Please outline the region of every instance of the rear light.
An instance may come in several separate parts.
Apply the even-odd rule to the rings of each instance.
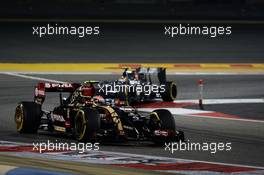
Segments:
[[[154,133],[155,136],[161,136],[168,137],[172,137],[176,135],[176,132],[175,131],[166,129],[167,130],[155,130]]]
[[[70,122],[71,121],[67,120],[65,122],[65,128],[70,128],[71,126]]]
[[[168,132],[163,130],[155,130],[154,133],[156,136],[163,136],[167,137],[168,136]]]

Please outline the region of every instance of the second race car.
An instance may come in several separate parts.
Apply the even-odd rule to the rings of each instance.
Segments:
[[[162,99],[163,101],[170,102],[175,100],[177,96],[177,87],[175,82],[171,81],[167,81],[166,68],[148,68],[138,67],[140,68],[132,69],[126,68],[123,73],[121,78],[115,81],[106,81],[98,82],[97,87],[97,93],[102,96],[106,98],[119,99],[125,102],[126,105],[129,105],[140,102],[152,101],[158,99]]]

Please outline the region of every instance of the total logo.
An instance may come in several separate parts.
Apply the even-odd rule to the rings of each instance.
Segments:
[[[63,116],[61,115],[56,114],[52,113],[51,114],[51,119],[54,121],[65,122],[65,120]]]
[[[71,83],[65,83],[61,84],[57,83],[45,83],[45,88],[72,88],[73,87]]]

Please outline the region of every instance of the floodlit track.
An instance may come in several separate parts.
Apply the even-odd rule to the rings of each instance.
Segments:
[[[86,80],[114,80],[120,76],[100,71],[100,75],[96,75],[93,71],[87,72],[85,65],[82,69],[86,75],[82,75],[82,71],[71,75],[64,71],[56,69],[49,76],[44,73],[26,75],[13,72],[7,74],[7,66],[1,63],[109,63],[171,63],[175,64],[184,63],[190,64],[187,72],[170,73],[169,79],[176,81],[179,91],[178,100],[198,99],[198,93],[197,80],[202,78],[205,82],[204,89],[204,97],[211,103],[205,105],[205,110],[217,112],[239,117],[239,120],[227,119],[214,117],[175,115],[177,127],[185,132],[187,140],[191,142],[232,142],[232,150],[227,152],[218,152],[213,154],[208,151],[177,151],[171,154],[162,147],[155,147],[148,143],[139,143],[119,144],[115,143],[100,145],[100,150],[113,152],[179,158],[186,160],[199,160],[207,162],[216,162],[264,167],[263,155],[264,149],[264,110],[262,101],[264,97],[263,64],[263,24],[230,24],[233,28],[233,34],[227,37],[209,38],[201,36],[185,36],[174,38],[168,38],[163,35],[165,24],[159,23],[148,24],[136,23],[131,24],[111,23],[92,23],[102,27],[102,37],[83,38],[50,36],[51,37],[38,38],[32,35],[32,26],[41,25],[46,23],[24,22],[0,22],[0,61],[1,65],[0,82],[0,140],[29,143],[30,144],[47,140],[65,142],[75,142],[71,138],[55,134],[47,134],[42,132],[36,135],[23,135],[16,133],[14,118],[14,110],[18,102],[32,100],[34,87],[38,81],[67,82],[80,82]],[[2,156],[0,163],[11,162],[10,165],[25,166],[49,166],[53,163],[45,163],[41,160],[30,159],[6,158]],[[200,72],[194,69],[204,63],[211,63],[212,69],[216,65],[225,67],[233,63],[228,69],[210,72]],[[57,94],[51,94],[47,96],[45,108],[51,109],[55,105],[59,103]],[[247,72],[255,66],[248,65],[260,63],[261,74],[258,69],[252,74]],[[37,68],[33,65],[18,71],[23,72],[29,68],[32,73]],[[185,107],[191,110],[197,110],[197,105]],[[92,25],[84,22],[73,23],[75,25]],[[57,163],[59,169],[68,169],[63,161],[64,167]],[[255,103],[245,103],[249,99],[257,99]],[[243,103],[233,103],[237,99],[243,99]],[[223,104],[216,104],[215,99],[220,99]],[[174,71],[182,68],[174,65]],[[243,76],[238,69],[243,67]],[[81,166],[88,166],[76,164],[77,170]],[[208,70],[205,64],[201,69]],[[229,73],[230,68],[237,71]],[[227,65],[220,65],[214,63],[223,63]],[[232,104],[225,103],[232,100]],[[78,173],[75,168],[71,170]],[[119,170],[119,174],[125,174]],[[16,67],[11,64],[11,68]],[[69,71],[67,67],[63,68]],[[81,68],[77,66],[77,70]],[[56,73],[64,73],[59,75]]]
[[[264,166],[262,155],[264,151],[264,130],[263,123],[240,121],[221,120],[213,118],[204,118],[180,116],[176,115],[176,121],[177,125],[180,129],[184,130],[186,134],[186,138],[192,142],[232,142],[232,150],[227,152],[219,152],[213,155],[209,152],[193,151],[174,152],[174,154],[165,151],[163,147],[154,147],[150,145],[142,144],[123,145],[117,144],[101,145],[99,150],[108,151],[131,153],[159,156],[218,162],[241,164],[247,165]],[[175,75],[167,77],[177,82],[179,90],[179,99],[192,99],[198,96],[198,91],[196,81],[200,78],[204,79],[206,83],[205,88],[205,97],[208,98],[263,98],[263,91],[264,87],[263,76],[252,75],[242,76],[235,75],[231,76],[216,75],[212,76],[207,75],[199,76],[196,75],[192,76]],[[2,74],[0,75],[1,89],[1,109],[0,125],[1,131],[0,135],[2,140],[17,141],[31,143],[33,142],[44,141],[48,139],[70,142],[74,141],[69,138],[57,136],[53,134],[49,135],[44,134],[32,135],[21,135],[16,133],[14,121],[14,110],[17,102],[24,100],[32,100],[33,86],[41,80],[36,80]],[[242,118],[249,119],[263,120],[263,104],[232,104],[231,106],[211,105],[205,106],[206,110],[217,110],[228,114],[237,115]],[[91,79],[105,80],[108,79],[114,79],[118,77],[117,75],[40,75],[30,75],[34,77],[45,78],[61,81],[74,81],[78,82]],[[46,107],[51,109],[52,104],[58,103],[58,94],[47,96]],[[192,108],[196,108],[194,105]]]

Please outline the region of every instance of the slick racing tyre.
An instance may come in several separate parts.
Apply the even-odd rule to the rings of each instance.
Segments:
[[[163,101],[168,102],[174,101],[176,99],[177,93],[177,87],[175,83],[173,82],[167,82],[163,85],[165,85],[165,91],[160,93],[163,100]]]
[[[38,104],[34,102],[22,102],[16,107],[15,114],[15,119],[17,131],[20,133],[36,133],[39,127],[42,114],[41,105]]]
[[[84,109],[79,109],[77,113],[76,114],[74,124],[74,134],[76,139],[80,142],[95,141],[96,139],[96,134],[97,132],[100,128],[100,118],[99,113],[96,109],[88,108],[82,108]]]
[[[150,114],[152,115],[156,115],[156,117],[159,121],[159,126],[154,129],[156,130],[164,130],[177,133],[179,131],[176,131],[176,127],[174,118],[171,113],[167,110],[163,109],[157,109],[159,110],[155,110]],[[177,134],[178,135],[166,137],[162,136],[155,136],[154,135],[153,140],[155,144],[160,146],[167,142],[176,141],[180,140],[179,139],[179,135]]]
[[[160,129],[165,130],[169,130],[176,131],[176,129],[175,120],[170,111],[169,111],[165,109],[157,109],[159,110],[154,110],[153,113],[156,113],[160,121]]]

